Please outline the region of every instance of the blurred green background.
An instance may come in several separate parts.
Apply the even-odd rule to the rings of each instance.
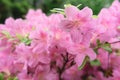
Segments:
[[[98,14],[101,8],[104,7],[109,7],[114,0],[0,0],[0,23],[4,23],[4,22],[6,18],[11,16],[15,18],[20,18],[20,17],[24,18],[25,15],[30,8],[35,9],[41,8],[46,14],[50,14],[51,13],[50,10],[54,8],[63,8],[64,4],[69,3],[70,3],[77,6],[79,4],[83,4],[78,8],[84,8],[82,7],[87,6],[91,8],[92,8],[92,9],[94,13],[94,14]]]

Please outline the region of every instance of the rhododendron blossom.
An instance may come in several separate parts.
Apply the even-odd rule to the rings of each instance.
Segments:
[[[92,11],[89,7],[86,7],[80,10],[78,7],[71,5],[67,5],[66,4],[65,9],[61,9],[57,8],[55,10],[60,9],[58,10],[62,10],[62,12],[58,11],[55,12],[61,12],[59,13],[54,13],[48,16],[39,9],[38,10],[34,10],[30,9],[25,17],[25,19],[20,18],[18,19],[14,19],[11,17],[7,19],[6,18],[5,24],[0,24],[0,80],[120,80],[120,2],[117,0],[115,0],[112,5],[108,8],[103,8],[98,15],[95,15],[98,17],[95,18]]]

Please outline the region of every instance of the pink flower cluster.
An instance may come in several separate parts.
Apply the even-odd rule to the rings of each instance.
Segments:
[[[51,14],[50,16],[46,16],[41,10],[29,10],[28,14],[26,15],[25,19],[18,19],[8,18],[5,22],[5,24],[0,24],[0,74],[4,76],[2,76],[3,80],[120,80],[120,2],[117,0],[115,0],[112,5],[108,8],[103,8],[100,12],[96,17],[93,14],[91,9],[87,7],[84,8],[80,10],[76,7],[71,5],[66,6],[64,10],[65,15],[61,14]]]

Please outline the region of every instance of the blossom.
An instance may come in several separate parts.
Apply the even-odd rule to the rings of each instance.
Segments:
[[[78,43],[82,42],[82,40],[83,36],[87,35],[91,36],[92,30],[92,26],[95,25],[91,22],[93,21],[92,18],[92,10],[87,7],[83,8],[85,9],[80,10],[74,6],[69,6],[65,8],[66,19],[64,19],[61,23],[62,28],[69,32],[70,32],[71,36],[73,40],[73,41]],[[87,31],[88,34],[86,34]]]
[[[93,13],[91,9],[87,7],[84,8],[80,10],[75,6],[71,5],[66,6],[64,10],[63,10],[65,14],[64,15],[56,13],[52,14],[48,16],[39,9],[37,10],[30,9],[23,20],[22,18],[15,19],[11,17],[6,19],[4,24],[0,24],[0,74],[4,74],[3,75],[4,80],[6,80],[10,78],[14,79],[18,78],[20,80],[89,80],[119,80],[120,78],[120,43],[120,28],[119,30],[120,22],[120,5],[119,7],[120,2],[117,0],[115,0],[112,5],[108,8],[102,8],[100,12],[97,16],[97,18],[93,18]]]

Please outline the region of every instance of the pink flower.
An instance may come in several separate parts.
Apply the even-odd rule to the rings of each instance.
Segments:
[[[120,30],[120,2],[117,0],[115,0],[111,6],[110,8],[103,8],[99,13],[97,18],[93,18],[93,14],[91,9],[87,7],[84,8],[80,10],[76,7],[71,5],[67,6],[64,11],[65,12],[65,16],[61,14],[53,14],[49,16],[48,16],[39,9],[38,10],[34,10],[30,9],[26,16],[26,19],[14,19],[11,17],[7,19],[6,18],[5,24],[0,24],[0,73],[4,73],[5,78],[3,79],[7,80],[10,77],[16,77],[20,80],[76,80],[89,80],[87,79],[94,80],[120,80],[120,50],[119,52],[120,46],[119,40]],[[82,70],[78,70],[78,67],[80,67],[86,58],[86,56],[89,57],[86,64],[83,68]],[[113,53],[109,53],[107,50],[110,44],[112,52]],[[98,48],[98,53],[94,52],[94,48]],[[104,42],[108,42],[109,43],[104,46]],[[100,66],[98,62],[97,64],[96,58],[99,62],[100,60]],[[100,43],[96,40],[100,39]],[[96,61],[94,64],[94,60]]]
[[[92,10],[87,7],[83,8],[85,9],[80,10],[74,6],[69,6],[65,8],[65,11],[66,17],[61,23],[61,25],[63,29],[64,30],[70,33],[71,37],[73,41],[73,42],[77,43],[81,43],[85,42],[84,43],[89,45],[90,44],[90,40],[92,37],[94,23],[93,22],[94,20],[92,18]]]
[[[79,66],[82,64],[86,56],[87,56],[91,59],[89,60],[93,60],[96,59],[96,54],[93,50],[93,49],[88,47],[81,44],[82,45],[75,45],[71,47],[69,51],[70,51],[70,54],[76,55],[75,60],[76,64]]]
[[[60,25],[59,25],[62,19],[63,21],[64,17],[62,14],[52,14],[48,17],[49,21],[48,25],[52,27],[50,27],[51,29],[52,30],[53,30],[57,28],[60,28]]]
[[[40,24],[45,24],[43,23],[48,24],[49,20],[48,18],[40,9],[36,10],[30,9],[27,14],[26,16],[26,20],[32,25],[34,25],[31,27],[35,27]],[[32,22],[32,23],[31,24],[31,22]]]
[[[92,10],[87,7],[86,7],[83,9],[79,11],[79,9],[74,6],[70,6],[65,8],[66,19],[62,21],[63,28],[68,29],[76,28],[80,28],[81,30],[80,26],[81,27],[85,25],[89,23],[88,22],[92,20],[91,15],[92,17]]]
[[[62,79],[69,80],[82,80],[80,76],[82,76],[83,71],[79,71],[77,67],[79,66],[74,65],[76,66],[73,66],[65,71],[62,76],[64,78]]]

